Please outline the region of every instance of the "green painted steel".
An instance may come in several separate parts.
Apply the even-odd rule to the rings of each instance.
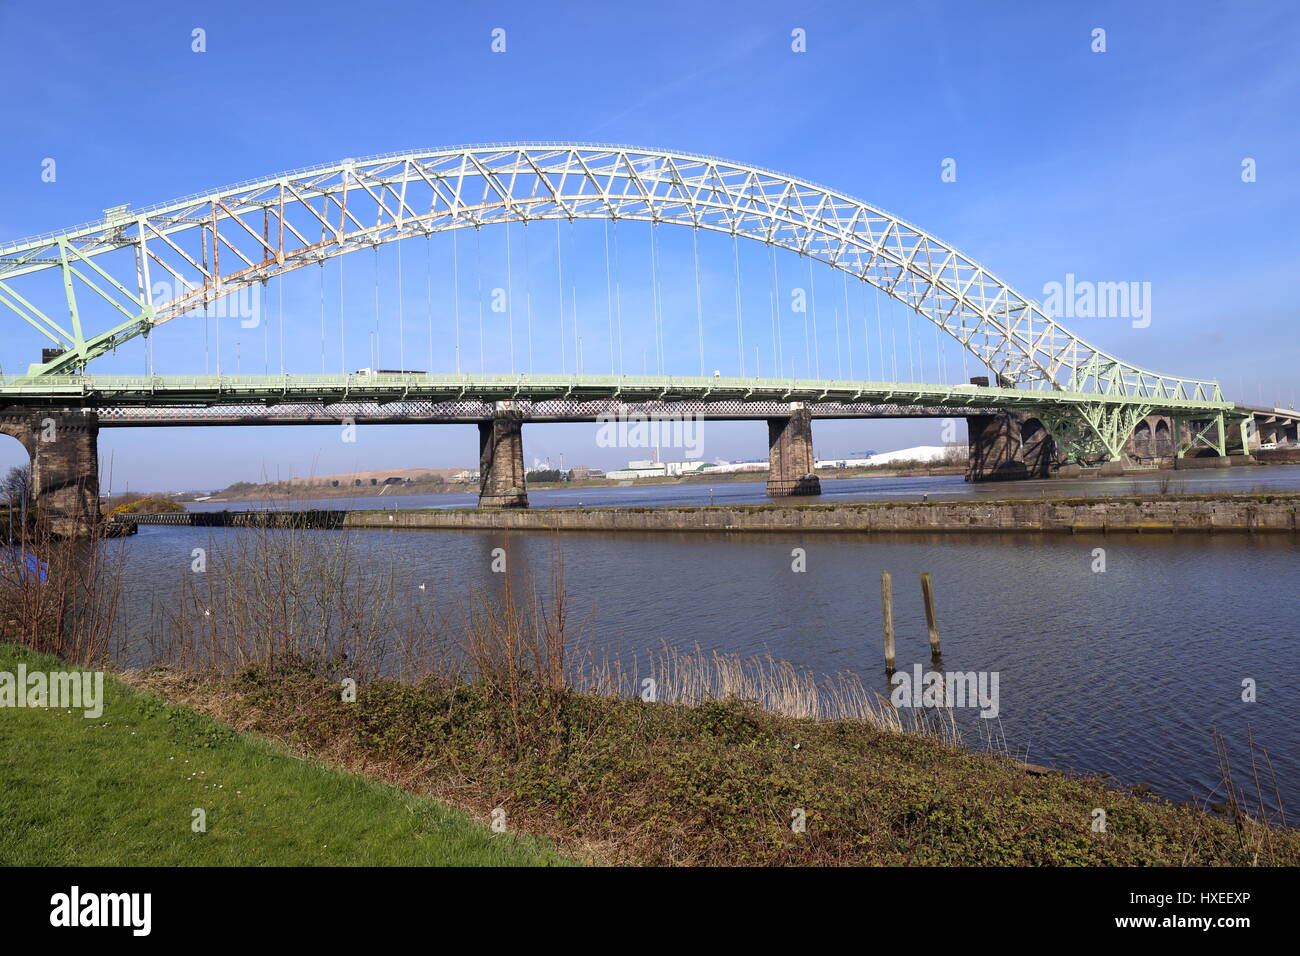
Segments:
[[[1056,421],[1051,409],[1077,418],[1098,434],[1109,452],[1120,448],[1139,418],[1152,413],[1220,413],[1235,408],[1231,403],[1183,399],[1112,396],[1101,402],[1095,394],[1065,391],[913,383],[719,377],[563,375],[466,375],[415,373],[358,373],[347,375],[134,376],[108,375],[46,375],[12,378],[0,383],[0,404],[41,405],[64,403],[81,407],[223,405],[254,402],[277,403],[428,400],[526,401],[581,400],[828,403],[1037,410]]]
[[[1178,425],[1178,456],[1205,446],[1225,455],[1227,423],[1241,418],[1213,381],[1158,374],[1128,363],[1080,339],[1032,301],[953,247],[881,208],[800,178],[698,154],[603,144],[522,143],[451,147],[353,159],[289,172],[144,208],[112,207],[98,222],[0,245],[0,309],[14,313],[57,347],[23,377],[0,380],[0,406],[111,408],[431,401],[529,402],[802,403],[820,405],[889,405],[961,410],[1023,410],[1036,416],[1072,461],[1118,460],[1137,423],[1148,414],[1168,414]],[[992,372],[995,386],[722,377],[380,373],[343,375],[127,376],[86,374],[87,364],[136,336],[293,271],[383,243],[500,223],[584,219],[675,224],[757,241],[825,263],[907,305],[956,340]],[[47,271],[61,276],[61,284],[26,278]]]
[[[1216,382],[1159,374],[1121,360],[1070,332],[1040,306],[951,245],[874,205],[800,178],[699,154],[603,144],[523,143],[441,148],[354,159],[290,172],[144,208],[112,207],[99,222],[0,245],[0,307],[14,313],[61,350],[29,373],[55,376],[78,369],[133,337],[284,274],[387,242],[498,223],[592,219],[681,225],[756,241],[826,263],[902,302],[959,342],[1003,383],[1035,391],[1043,387],[1100,397],[1213,402],[1222,399]],[[51,269],[61,272],[64,296],[41,297],[26,277]],[[67,324],[52,317],[66,306]]]

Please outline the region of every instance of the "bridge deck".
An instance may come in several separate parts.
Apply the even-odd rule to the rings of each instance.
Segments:
[[[761,418],[787,413],[791,402],[805,403],[816,418],[942,417],[975,414],[994,409],[1104,404],[1138,406],[1165,413],[1232,411],[1232,403],[1153,396],[1105,396],[1056,390],[941,384],[783,379],[640,376],[448,375],[410,372],[339,375],[217,376],[148,376],[50,375],[0,381],[0,406],[104,408],[103,426],[187,424],[303,424],[337,422],[342,416],[372,422],[455,422],[489,418],[496,403],[510,403],[531,421],[584,421],[619,412],[699,416],[712,419]]]

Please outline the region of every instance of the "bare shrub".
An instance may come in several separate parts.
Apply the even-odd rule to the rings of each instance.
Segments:
[[[96,526],[88,539],[61,539],[38,523],[16,525],[6,545],[0,548],[0,641],[16,643],[82,666],[102,666],[124,643],[116,627],[123,585],[121,552],[101,537],[102,528]]]

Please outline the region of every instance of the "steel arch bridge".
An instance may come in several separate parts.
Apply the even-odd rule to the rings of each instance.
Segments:
[[[36,376],[76,370],[120,343],[233,292],[310,264],[394,240],[507,221],[608,219],[684,225],[756,240],[820,260],[900,300],[953,337],[1008,384],[1108,396],[1215,401],[1221,397],[1215,382],[1152,373],[1093,347],[1048,316],[1037,304],[945,242],[875,206],[811,182],[760,168],[684,152],[591,144],[531,143],[458,147],[390,154],[302,169],[142,209],[110,209],[101,221],[0,246],[0,302],[49,338],[64,354],[31,370]],[[52,268],[61,271],[69,318],[67,326],[18,292],[14,280]],[[77,297],[90,295],[109,301],[125,319],[113,328],[90,334],[81,327]],[[133,274],[113,274],[94,260],[118,249],[133,252]],[[161,273],[173,280],[179,293],[167,301],[154,301],[150,279]]]
[[[1232,410],[1215,382],[1164,375],[1132,365],[1084,341],[996,276],[942,240],[870,204],[811,182],[761,168],[685,152],[597,144],[522,143],[454,147],[380,155],[302,169],[138,209],[114,207],[98,222],[0,245],[0,304],[49,339],[54,348],[22,378],[0,385],[0,403],[165,406],[378,400],[398,389],[403,399],[509,400],[540,401],[584,397],[623,400],[781,401],[901,404],[941,409],[1020,408],[1034,413],[1071,458],[1116,459],[1137,422],[1154,410],[1196,421],[1217,416],[1222,450],[1223,414]],[[503,388],[498,376],[407,376],[386,388],[342,374],[328,382],[284,379],[152,377],[146,382],[85,374],[88,363],[135,337],[238,291],[309,265],[402,239],[487,224],[547,220],[629,220],[682,225],[754,240],[823,262],[899,300],[951,336],[995,374],[994,387],[788,380],[667,378],[649,382],[591,376],[517,376]],[[90,302],[118,318],[107,329],[90,329],[82,314]],[[32,288],[41,272],[57,276],[40,297]],[[155,297],[155,278],[176,290],[170,299]]]

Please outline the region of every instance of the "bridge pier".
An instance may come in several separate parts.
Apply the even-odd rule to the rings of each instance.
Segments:
[[[969,482],[1034,479],[1050,477],[1052,466],[1057,456],[1055,443],[1041,421],[1028,412],[1007,411],[992,414],[967,416],[969,455],[965,480]]]
[[[87,537],[100,519],[98,473],[98,415],[91,411],[63,410],[9,409],[0,414],[0,432],[18,439],[28,451],[31,465],[34,516],[46,522],[50,531],[61,537]]]
[[[1152,414],[1138,421],[1133,432],[1125,442],[1124,455],[1126,462],[1149,465],[1168,465],[1173,463],[1177,457],[1178,423],[1168,415]]]
[[[480,466],[480,490],[478,506],[490,508],[528,508],[522,441],[523,414],[498,407],[491,421],[479,422]]]
[[[811,413],[804,405],[794,402],[789,416],[768,419],[770,473],[766,489],[767,495],[775,497],[819,495],[821,491],[819,478],[815,475],[815,459],[812,440]]]

